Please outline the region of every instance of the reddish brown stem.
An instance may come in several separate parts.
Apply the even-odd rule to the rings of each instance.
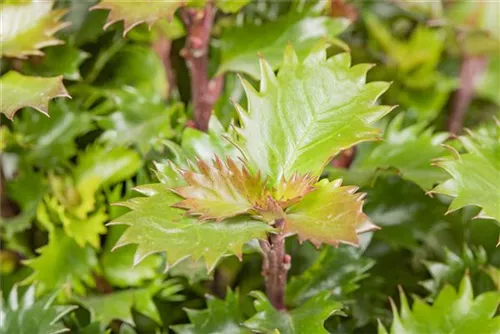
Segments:
[[[162,61],[165,69],[167,80],[169,84],[168,91],[166,92],[167,96],[171,96],[172,92],[176,90],[176,74],[173,68],[171,61],[171,57],[170,52],[171,54],[172,41],[165,36],[160,36],[153,45],[153,49]]]
[[[451,113],[450,114],[447,127],[449,132],[456,135],[460,133],[462,129],[466,111],[474,95],[474,91],[476,80],[484,70],[487,64],[487,58],[484,56],[466,56],[462,60],[460,71],[460,80],[459,82],[460,86],[453,97]]]
[[[285,310],[285,292],[287,277],[287,273],[290,267],[291,261],[291,257],[285,253],[285,237],[280,233],[275,234],[269,234],[267,240],[260,240],[260,245],[263,252],[263,267],[262,274],[264,277],[266,294],[271,303],[277,310]],[[284,220],[280,219],[275,222],[275,227],[279,229],[283,226]]]
[[[192,102],[194,107],[194,121],[197,128],[203,131],[207,131],[209,121],[213,107],[220,94],[223,83],[223,77],[219,76],[211,79],[208,76],[208,55],[210,38],[215,10],[212,3],[210,1],[203,10],[192,8],[184,8],[181,12],[181,16],[188,31],[185,48],[181,51],[181,55],[185,58],[190,73]]]
[[[331,165],[337,168],[349,168],[353,161],[355,157],[356,152],[356,148],[355,146],[343,151],[337,156],[332,160]]]

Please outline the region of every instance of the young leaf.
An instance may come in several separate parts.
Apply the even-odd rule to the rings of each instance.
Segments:
[[[470,132],[469,136],[463,136],[459,138],[467,153],[462,154],[456,158],[444,158],[435,163],[452,176],[452,177],[434,188],[431,192],[444,194],[455,197],[450,206],[448,211],[453,211],[468,205],[475,205],[480,206],[482,210],[478,217],[495,219],[500,222],[500,182],[499,174],[500,176],[500,124],[496,124],[488,129],[486,127],[479,129],[475,132]]]
[[[291,207],[287,210],[285,218],[284,233],[289,234],[297,234],[300,240],[308,240],[318,247],[323,243],[338,245],[339,243],[358,244],[358,233],[362,233],[376,228],[362,211],[364,194],[361,193],[355,194],[357,187],[349,186],[341,186],[341,180],[331,181],[323,180],[315,185],[315,190],[305,195],[299,203]]]
[[[372,259],[362,256],[360,250],[349,246],[341,246],[336,248],[327,245],[322,251],[314,263],[304,272],[300,275],[292,278],[290,282],[287,286],[286,295],[287,305],[300,305],[306,300],[326,291],[332,292],[342,297],[346,297],[360,286],[357,283],[367,277],[366,273],[375,263]]]
[[[199,334],[225,333],[238,334],[250,334],[251,332],[241,326],[244,320],[243,313],[240,307],[238,294],[228,290],[225,300],[220,300],[213,297],[209,296],[207,302],[207,309],[201,310],[187,309],[186,311],[190,320],[191,324],[171,326],[175,333],[182,334],[190,334],[194,333]]]
[[[138,263],[150,254],[167,251],[166,259],[167,265],[172,265],[185,258],[190,256],[195,260],[203,257],[209,271],[213,269],[220,258],[224,256],[233,254],[240,257],[242,253],[242,248],[245,243],[255,238],[264,238],[267,232],[271,232],[272,228],[267,224],[246,217],[236,218],[219,222],[212,222],[200,223],[197,219],[187,216],[185,210],[179,209],[172,206],[180,201],[180,197],[170,191],[168,186],[161,184],[154,184],[137,187],[137,190],[150,197],[142,198],[134,198],[121,204],[134,210],[114,220],[111,224],[121,224],[130,225],[117,243],[115,248],[129,244],[138,244],[134,262]]]
[[[238,166],[232,159],[228,158],[226,162],[217,157],[213,162],[207,163],[200,160],[197,161],[195,167],[199,172],[196,172],[187,170],[182,172],[187,185],[185,186],[174,188],[174,191],[185,199],[174,205],[177,207],[187,209],[189,214],[200,216],[200,219],[215,219],[219,221],[234,216],[245,213],[252,209],[257,202],[265,197],[265,187],[264,182],[259,175],[255,176],[251,175],[245,166]]]
[[[50,0],[48,1],[33,1],[29,2],[19,1],[10,1],[3,3],[0,12],[0,20],[2,23],[2,34],[0,40],[1,48],[0,55],[10,57],[25,58],[30,55],[44,55],[39,49],[52,45],[64,43],[53,36],[57,31],[67,26],[68,24],[59,20],[64,15],[66,11],[61,9],[52,10],[54,1]]]
[[[465,276],[462,281],[458,292],[452,287],[448,285],[443,288],[437,297],[433,305],[429,305],[415,296],[412,310],[410,310],[406,296],[402,290],[400,294],[401,302],[401,312],[400,314],[392,302],[394,318],[390,333],[395,334],[426,333],[444,334],[451,333],[473,333],[496,334],[500,326],[500,316],[494,317],[498,306],[500,302],[500,292],[489,292],[481,295],[474,299],[471,282],[469,277]],[[381,324],[379,327],[379,334],[388,333]]]
[[[239,131],[239,143],[252,171],[260,171],[263,176],[269,177],[269,184],[274,187],[282,178],[289,179],[293,174],[319,176],[327,162],[337,153],[359,142],[377,139],[377,129],[371,125],[390,111],[391,107],[375,105],[377,99],[390,85],[384,82],[373,82],[365,85],[366,74],[371,66],[363,64],[350,67],[350,55],[346,53],[339,54],[327,60],[324,42],[320,43],[310,53],[305,60],[300,61],[290,44],[285,51],[284,62],[276,77],[273,71],[271,65],[261,59],[261,77],[260,92],[256,91],[248,82],[243,81],[248,101],[248,112],[237,106],[242,127]]]
[[[68,283],[78,294],[83,294],[85,290],[83,282],[89,285],[93,285],[93,279],[90,271],[97,266],[97,259],[94,250],[89,246],[81,249],[74,240],[66,235],[61,229],[53,228],[49,234],[49,243],[38,250],[40,254],[38,257],[25,261],[25,264],[34,270],[31,276],[26,279],[26,283],[34,282],[38,282],[38,288],[41,293],[55,289]]]
[[[321,293],[311,298],[300,306],[290,311],[282,312],[274,308],[263,293],[259,291],[255,291],[250,294],[256,299],[254,303],[257,313],[251,318],[244,323],[245,326],[258,333],[275,333],[276,331],[282,334],[299,334],[306,333],[317,334],[328,333],[323,326],[324,321],[332,315],[338,312],[342,306],[339,302],[332,301],[330,292]]]
[[[46,296],[39,300],[35,301],[35,285],[30,285],[22,297],[18,296],[18,287],[17,285],[12,288],[6,304],[3,303],[3,297],[0,301],[0,334],[6,334],[21,333],[54,334],[61,333],[69,331],[60,320],[67,314],[76,308],[76,306],[56,306],[52,305],[54,300],[57,296],[57,292],[50,295]]]
[[[417,184],[425,190],[429,190],[436,184],[446,179],[446,173],[432,165],[432,161],[437,158],[444,156],[447,151],[442,145],[448,137],[448,133],[433,133],[431,128],[426,129],[427,123],[418,123],[402,129],[403,118],[401,113],[389,124],[384,132],[384,141],[374,143],[367,148],[367,150],[360,152],[348,170],[344,174],[352,174],[365,180],[361,183],[369,183],[370,179],[376,177],[377,171],[395,168],[402,178],[409,180]],[[335,170],[332,174],[336,175]],[[342,177],[343,173],[339,171]],[[356,183],[359,184],[358,178]]]
[[[290,41],[297,41],[294,45],[297,53],[301,59],[305,57],[311,48],[322,38],[327,38],[332,41],[338,41],[334,38],[347,28],[349,21],[342,19],[332,19],[328,17],[306,17],[296,14],[282,16],[277,21],[260,24],[253,23],[229,29],[221,36],[221,62],[218,70],[219,74],[227,71],[244,72],[256,78],[259,78],[259,66],[255,61],[255,56],[260,53],[269,63],[273,70],[278,68],[283,61],[282,50]]]
[[[25,107],[31,107],[48,116],[48,106],[49,100],[58,97],[70,97],[65,88],[62,81],[62,76],[49,78],[25,76],[15,71],[10,71],[0,78],[0,91],[3,101],[0,110],[8,118],[12,120],[17,111]]]
[[[146,22],[150,28],[158,20],[164,18],[171,20],[176,11],[183,3],[183,1],[177,0],[169,1],[171,0],[149,0],[147,1],[141,0],[121,1],[111,0],[103,0],[91,8],[91,10],[98,9],[109,9],[109,15],[104,28],[105,29],[114,23],[123,20],[124,24],[124,35],[134,27],[139,24]]]
[[[145,288],[125,290],[103,295],[90,296],[90,297],[77,299],[78,302],[90,311],[91,315],[91,321],[100,321],[105,327],[113,320],[121,320],[133,324],[132,309],[134,309],[159,323],[162,323],[153,299],[154,295],[160,291],[165,285],[165,283],[159,284],[158,282],[154,282]]]

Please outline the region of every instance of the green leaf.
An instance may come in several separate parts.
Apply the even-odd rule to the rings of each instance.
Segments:
[[[286,295],[287,305],[300,305],[305,301],[323,292],[328,291],[343,298],[347,297],[350,293],[359,288],[359,281],[363,280],[368,275],[366,273],[375,263],[372,259],[362,256],[359,250],[352,247],[346,246],[335,247],[327,246],[321,252],[313,264],[299,276],[293,277],[287,286]]]
[[[2,297],[0,312],[0,334],[26,333],[35,334],[55,334],[69,331],[60,320],[67,314],[76,308],[76,306],[56,306],[52,305],[58,293],[56,293],[46,296],[39,300],[35,300],[35,286],[31,285],[20,299],[18,295],[18,287],[16,284],[10,292],[7,303],[4,304]]]
[[[79,68],[83,61],[89,57],[89,54],[69,44],[63,44],[65,45],[51,47],[45,50],[45,56],[38,61],[23,62],[23,73],[31,75],[54,76],[62,75],[65,80],[81,80]]]
[[[109,94],[115,103],[117,111],[99,120],[99,125],[106,129],[99,140],[114,146],[127,146],[131,144],[135,145],[142,154],[147,154],[153,148],[161,143],[165,139],[171,137],[173,133],[170,120],[177,107],[165,107],[163,102],[155,103],[134,88],[128,86],[125,90],[115,90]]]
[[[38,113],[24,113],[20,115],[19,121],[13,123],[13,127],[16,133],[22,134],[22,141],[27,149],[23,157],[30,163],[37,167],[51,167],[57,165],[76,154],[77,147],[74,140],[79,136],[84,134],[93,128],[91,113],[78,111],[80,108],[78,104],[71,101],[59,100],[50,104],[51,112],[50,118],[45,117]]]
[[[480,97],[488,99],[494,102],[500,107],[500,95],[497,88],[500,86],[500,59],[495,56],[491,56],[488,60],[488,65],[487,69],[483,72],[477,80],[479,81],[475,86],[476,92]]]
[[[375,105],[377,99],[390,85],[384,82],[373,82],[365,85],[366,73],[371,66],[366,64],[350,67],[350,55],[346,53],[339,54],[327,60],[324,43],[320,43],[310,53],[305,60],[299,61],[292,47],[288,46],[285,52],[284,63],[276,77],[271,67],[266,61],[261,60],[261,77],[260,92],[256,91],[247,81],[243,81],[248,101],[248,112],[237,106],[242,127],[239,131],[239,144],[252,171],[259,171],[265,176],[269,177],[269,186],[276,186],[281,179],[289,179],[293,174],[319,176],[329,160],[340,151],[360,142],[376,139],[378,130],[371,125],[390,111],[391,107]]]
[[[431,164],[435,159],[443,156],[448,152],[442,145],[448,137],[448,133],[434,133],[432,128],[428,128],[426,123],[417,123],[402,129],[403,121],[403,114],[400,114],[389,124],[384,132],[384,141],[374,143],[364,151],[358,153],[350,168],[345,173],[354,173],[360,175],[366,175],[366,184],[369,180],[374,178],[379,170],[385,170],[394,168],[401,177],[417,184],[425,190],[429,190],[438,183],[446,179],[446,173]],[[337,176],[334,170],[333,175]]]
[[[432,296],[436,296],[441,289],[447,284],[457,287],[464,274],[468,274],[477,294],[489,290],[493,290],[495,287],[493,279],[484,269],[488,263],[486,251],[482,247],[476,248],[471,248],[464,243],[463,252],[457,254],[445,248],[445,256],[443,262],[425,261],[424,263],[432,278],[422,282],[423,286],[432,293]]]
[[[181,1],[168,1],[168,0],[152,1],[136,0],[128,1],[102,0],[101,2],[91,8],[91,10],[98,9],[109,9],[109,15],[106,23],[104,27],[105,29],[113,23],[124,20],[124,35],[135,26],[145,22],[150,27],[158,20],[164,18],[171,20],[176,10],[184,3]]]
[[[94,285],[91,270],[97,266],[97,259],[94,250],[89,246],[82,248],[71,238],[65,235],[62,229],[54,228],[49,232],[49,243],[38,250],[40,254],[38,257],[25,261],[26,265],[32,268],[35,271],[26,279],[25,283],[38,282],[37,289],[42,293],[58,288],[67,284],[79,294],[83,294],[85,290],[83,283],[90,286]]]
[[[287,210],[283,230],[285,234],[297,234],[300,241],[308,240],[318,247],[323,243],[337,245],[340,243],[359,244],[358,233],[362,233],[376,228],[362,211],[364,194],[361,193],[355,194],[357,187],[349,186],[341,186],[341,180],[329,182],[325,179],[316,184],[314,190],[304,196],[300,202]]]
[[[182,334],[205,334],[220,333],[243,334],[250,334],[249,330],[240,326],[244,319],[243,313],[240,307],[238,294],[228,290],[224,301],[208,296],[207,303],[207,309],[203,310],[186,309],[191,324],[171,326],[175,333]]]
[[[469,133],[469,136],[463,136],[459,138],[467,152],[455,158],[444,158],[435,163],[449,173],[452,177],[434,188],[431,192],[444,194],[455,197],[449,207],[449,211],[453,211],[468,205],[475,205],[480,206],[482,210],[478,217],[487,218],[493,218],[500,222],[500,182],[499,174],[500,176],[500,124],[497,124],[489,128],[485,127]]]
[[[218,74],[229,71],[247,73],[255,78],[259,78],[259,65],[255,60],[257,54],[261,54],[269,63],[272,69],[278,68],[283,61],[282,51],[288,43],[292,42],[298,55],[302,59],[308,54],[310,49],[320,40],[325,38],[331,41],[341,43],[334,37],[342,33],[347,27],[350,21],[342,19],[334,19],[327,17],[306,17],[296,14],[291,14],[280,17],[277,21],[262,24],[252,23],[227,29],[221,37],[221,59]]]
[[[65,88],[62,81],[62,76],[49,78],[35,77],[26,76],[14,71],[10,71],[0,78],[0,91],[4,102],[0,108],[0,112],[6,115],[6,117],[12,120],[17,111],[25,107],[31,107],[48,116],[48,101],[57,97],[70,97]]]
[[[153,298],[165,285],[165,283],[154,282],[145,288],[125,290],[102,295],[98,295],[76,299],[79,303],[90,311],[91,315],[91,321],[100,321],[105,327],[113,320],[121,320],[133,325],[132,308],[152,319],[158,323],[162,323],[153,299]]]
[[[73,170],[73,176],[77,187],[84,187],[87,182],[97,182],[99,187],[105,187],[127,179],[136,173],[141,165],[141,160],[138,154],[133,151],[123,147],[118,147],[110,149],[97,145],[88,148],[88,149],[78,157],[78,161],[76,166]]]
[[[216,7],[226,13],[236,13],[239,11],[251,1],[249,0],[216,0],[215,3]]]
[[[462,281],[458,292],[452,287],[448,285],[443,288],[436,299],[433,305],[429,305],[414,295],[414,300],[413,309],[410,310],[405,294],[401,291],[400,295],[401,301],[401,308],[400,313],[392,302],[394,318],[390,333],[392,334],[429,333],[437,334],[458,333],[476,333],[493,334],[497,333],[500,326],[500,317],[494,317],[498,306],[500,302],[500,292],[489,292],[481,295],[474,299],[471,282],[469,277],[465,276]],[[387,333],[384,328],[380,325],[378,334]]]
[[[138,263],[150,254],[167,251],[166,259],[167,265],[172,265],[189,256],[196,260],[203,257],[210,272],[221,257],[233,254],[241,257],[243,244],[255,238],[264,238],[272,229],[269,225],[246,217],[237,218],[215,223],[211,222],[201,223],[196,219],[185,215],[185,210],[171,207],[182,199],[170,191],[170,187],[161,183],[137,187],[137,190],[150,197],[144,198],[134,198],[121,204],[134,210],[116,219],[111,224],[121,224],[130,225],[114,247],[118,247],[133,243],[138,245],[135,257],[134,263]]]
[[[394,37],[391,31],[372,13],[365,13],[364,18],[368,29],[367,30],[378,43],[389,58],[391,62],[397,66],[403,73],[407,73],[413,70],[410,76],[418,74],[418,71],[426,73],[429,71],[434,71],[440,60],[441,53],[444,49],[444,40],[445,38],[444,31],[427,27],[422,25],[418,25],[407,40],[403,41]]]
[[[328,333],[323,326],[324,321],[332,315],[338,312],[342,306],[339,302],[332,301],[330,292],[321,293],[311,298],[300,306],[290,311],[279,311],[274,308],[261,291],[255,291],[250,294],[256,299],[254,303],[257,313],[243,324],[257,333],[270,333],[277,330],[281,334],[300,334],[304,333],[317,334]]]
[[[130,245],[121,247],[113,251],[112,248],[122,234],[126,227],[124,226],[111,226],[108,231],[105,245],[100,259],[104,275],[109,282],[114,286],[123,287],[134,286],[141,286],[144,282],[158,277],[162,260],[159,255],[150,256],[134,266],[133,267],[134,255],[138,246]]]
[[[44,55],[39,49],[52,45],[64,43],[53,36],[59,30],[69,25],[59,20],[67,11],[60,9],[52,10],[54,1],[32,2],[10,2],[3,3],[0,12],[0,21],[2,21],[2,35],[0,39],[1,47],[0,55],[10,57],[25,58],[29,55]]]

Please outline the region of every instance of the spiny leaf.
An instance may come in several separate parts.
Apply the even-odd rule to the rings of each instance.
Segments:
[[[139,24],[146,22],[150,28],[158,20],[164,18],[170,19],[171,21],[176,10],[184,3],[180,0],[175,0],[171,1],[167,0],[130,0],[126,1],[122,0],[102,0],[101,2],[91,8],[91,10],[98,9],[106,9],[110,10],[108,18],[106,23],[104,29],[116,22],[124,20],[124,35],[134,27]]]
[[[442,145],[448,137],[448,133],[433,133],[433,128],[428,128],[426,123],[418,123],[402,129],[403,119],[403,114],[400,114],[389,124],[384,132],[384,141],[374,143],[365,150],[360,152],[350,167],[348,171],[343,172],[339,171],[339,175],[349,174],[353,174],[357,176],[363,176],[367,183],[377,175],[377,171],[395,168],[402,178],[409,180],[416,183],[425,190],[429,190],[436,184],[446,179],[446,173],[432,165],[432,161],[437,158],[445,155],[447,151]],[[332,171],[333,175],[337,175],[336,171]]]
[[[493,218],[500,222],[500,182],[499,174],[500,176],[500,123],[488,128],[486,127],[479,129],[475,132],[470,132],[469,136],[463,136],[459,138],[467,153],[462,154],[457,158],[445,158],[437,161],[436,164],[450,174],[451,178],[442,183],[430,192],[444,194],[455,197],[450,206],[448,211],[453,211],[468,205],[475,205],[480,206],[482,210],[478,217],[487,218]]]
[[[134,260],[134,256],[137,246],[133,245],[129,245],[121,247],[112,251],[113,246],[125,230],[126,226],[111,226],[108,230],[106,241],[103,252],[100,258],[104,275],[109,282],[114,286],[122,287],[135,286],[141,286],[144,282],[155,278],[159,276],[162,260],[159,255],[149,256],[140,263],[133,266]]]
[[[61,9],[52,10],[54,1],[48,1],[9,2],[3,3],[0,12],[0,20],[2,23],[2,33],[0,38],[1,48],[0,55],[10,57],[25,58],[29,55],[44,55],[40,48],[64,43],[53,36],[57,31],[67,26],[69,23],[59,21],[66,11]]]
[[[65,88],[62,81],[62,76],[49,78],[25,76],[15,71],[10,71],[0,78],[0,90],[2,97],[2,102],[0,112],[6,115],[6,117],[12,120],[16,112],[20,109],[26,107],[31,107],[39,111],[48,116],[48,106],[49,100],[58,97],[70,97]]]
[[[400,294],[401,304],[401,309],[399,313],[393,302],[392,304],[394,318],[390,333],[395,334],[431,333],[436,334],[461,333],[473,333],[496,334],[500,326],[500,316],[494,317],[498,306],[500,302],[500,292],[489,292],[481,295],[474,299],[471,282],[469,277],[465,276],[462,281],[458,292],[452,287],[448,285],[443,288],[437,297],[433,305],[429,305],[417,297],[414,297],[413,309],[411,311],[405,295],[402,290]],[[384,327],[379,325],[379,334],[387,333]]]
[[[219,221],[224,219],[248,212],[260,199],[264,197],[265,187],[264,182],[258,174],[255,176],[251,175],[245,166],[238,166],[232,159],[228,158],[226,162],[217,157],[212,163],[206,163],[198,159],[195,166],[198,172],[186,170],[182,172],[187,185],[175,188],[174,191],[185,199],[175,205],[177,207],[187,209],[191,215],[199,215],[201,219],[215,219]]]
[[[76,308],[76,306],[56,306],[52,305],[54,300],[57,296],[57,292],[50,295],[46,296],[39,300],[35,300],[35,285],[29,286],[21,299],[18,295],[18,287],[16,284],[10,292],[7,302],[4,305],[3,298],[0,301],[0,334],[26,333],[35,334],[55,334],[69,331],[60,320],[67,314]]]
[[[308,299],[326,291],[330,292],[337,296],[344,298],[348,298],[348,294],[359,288],[359,281],[363,280],[367,276],[366,272],[375,264],[375,261],[367,257],[362,256],[360,250],[349,246],[341,246],[337,248],[328,246],[323,249],[314,263],[304,272],[300,275],[292,278],[290,282],[287,286],[286,295],[287,305],[299,305]]]
[[[219,222],[214,222],[201,223],[196,219],[185,215],[185,210],[171,207],[182,199],[170,191],[168,186],[161,184],[154,184],[138,187],[137,190],[150,197],[142,198],[134,198],[121,204],[134,210],[111,222],[115,224],[131,225],[124,233],[115,247],[131,244],[138,244],[134,262],[138,263],[147,256],[154,253],[167,251],[166,259],[167,265],[172,265],[185,258],[190,256],[195,260],[203,257],[209,271],[213,269],[220,258],[224,256],[234,254],[240,257],[242,253],[242,248],[245,243],[255,238],[264,238],[272,229],[269,225],[246,217],[236,218]]]
[[[52,290],[67,284],[79,294],[83,294],[86,289],[83,283],[90,285],[94,284],[91,273],[91,270],[96,267],[97,263],[95,252],[90,246],[81,249],[73,239],[65,235],[62,229],[54,228],[49,232],[49,243],[38,250],[40,254],[38,257],[25,261],[25,264],[34,270],[31,276],[26,279],[26,283],[34,282],[38,282],[38,288],[41,293]]]
[[[341,43],[335,37],[344,31],[349,24],[348,20],[340,19],[333,19],[326,17],[306,17],[296,14],[282,16],[277,21],[260,24],[253,23],[229,29],[221,36],[221,63],[218,70],[219,74],[227,71],[244,72],[256,78],[259,78],[259,67],[255,60],[255,55],[260,54],[266,58],[272,68],[276,70],[283,61],[282,52],[287,43],[293,42],[299,57],[304,58],[309,51],[320,39],[324,38]]]
[[[362,211],[364,194],[361,193],[355,194],[357,187],[349,186],[341,186],[341,180],[331,181],[323,180],[315,185],[315,190],[305,195],[301,201],[287,210],[283,229],[286,234],[297,234],[300,240],[308,240],[318,247],[323,243],[338,245],[339,243],[358,244],[358,233],[362,233],[376,228]]]
[[[350,68],[350,55],[345,53],[339,54],[327,60],[325,43],[320,43],[310,53],[305,60],[299,61],[294,49],[289,45],[285,52],[283,64],[276,77],[270,64],[261,58],[261,80],[259,93],[254,89],[248,81],[243,81],[248,101],[248,112],[237,106],[242,127],[239,131],[238,141],[252,171],[260,171],[263,176],[269,177],[269,183],[273,188],[282,178],[289,179],[293,174],[319,176],[327,162],[337,153],[359,142],[377,139],[377,130],[371,125],[390,111],[391,107],[375,105],[377,99],[390,85],[384,82],[376,82],[365,84],[366,74],[371,65],[361,64]]]
[[[454,286],[458,286],[463,275],[467,273],[472,279],[471,281],[477,294],[487,290],[491,290],[495,288],[494,277],[490,276],[488,272],[484,270],[488,263],[487,254],[483,247],[476,248],[472,248],[464,244],[462,252],[457,254],[447,249],[446,248],[443,262],[429,261],[425,261],[424,263],[432,278],[421,283],[432,295],[431,297],[436,296],[441,289],[447,284]]]
[[[154,282],[145,288],[125,290],[103,295],[99,295],[76,299],[77,301],[91,312],[91,321],[100,321],[105,327],[113,320],[121,320],[134,325],[132,313],[132,309],[134,309],[159,323],[161,322],[157,309],[153,300],[154,295],[160,291],[165,287],[165,283]]]
[[[190,320],[191,324],[171,326],[177,334],[205,334],[220,333],[243,334],[250,334],[249,330],[242,327],[241,324],[244,320],[243,313],[240,307],[238,294],[229,290],[226,295],[225,300],[220,300],[213,297],[209,296],[207,302],[207,309],[201,310],[187,309],[186,311]]]
[[[250,294],[256,299],[254,303],[257,313],[243,324],[257,333],[275,333],[276,330],[281,334],[300,334],[304,333],[317,334],[324,334],[328,333],[323,326],[325,320],[340,310],[342,306],[339,302],[330,300],[331,295],[328,291],[311,298],[300,306],[290,311],[279,311],[274,308],[263,293],[259,291],[255,291]]]

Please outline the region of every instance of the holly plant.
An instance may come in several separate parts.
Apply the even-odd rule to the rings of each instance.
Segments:
[[[288,333],[500,333],[500,193],[499,14],[499,4],[482,1],[436,1],[429,3],[401,0],[366,2],[346,0],[283,1],[252,0],[91,0],[11,0],[1,2],[0,92],[1,292],[0,333],[148,334],[153,333]]]

